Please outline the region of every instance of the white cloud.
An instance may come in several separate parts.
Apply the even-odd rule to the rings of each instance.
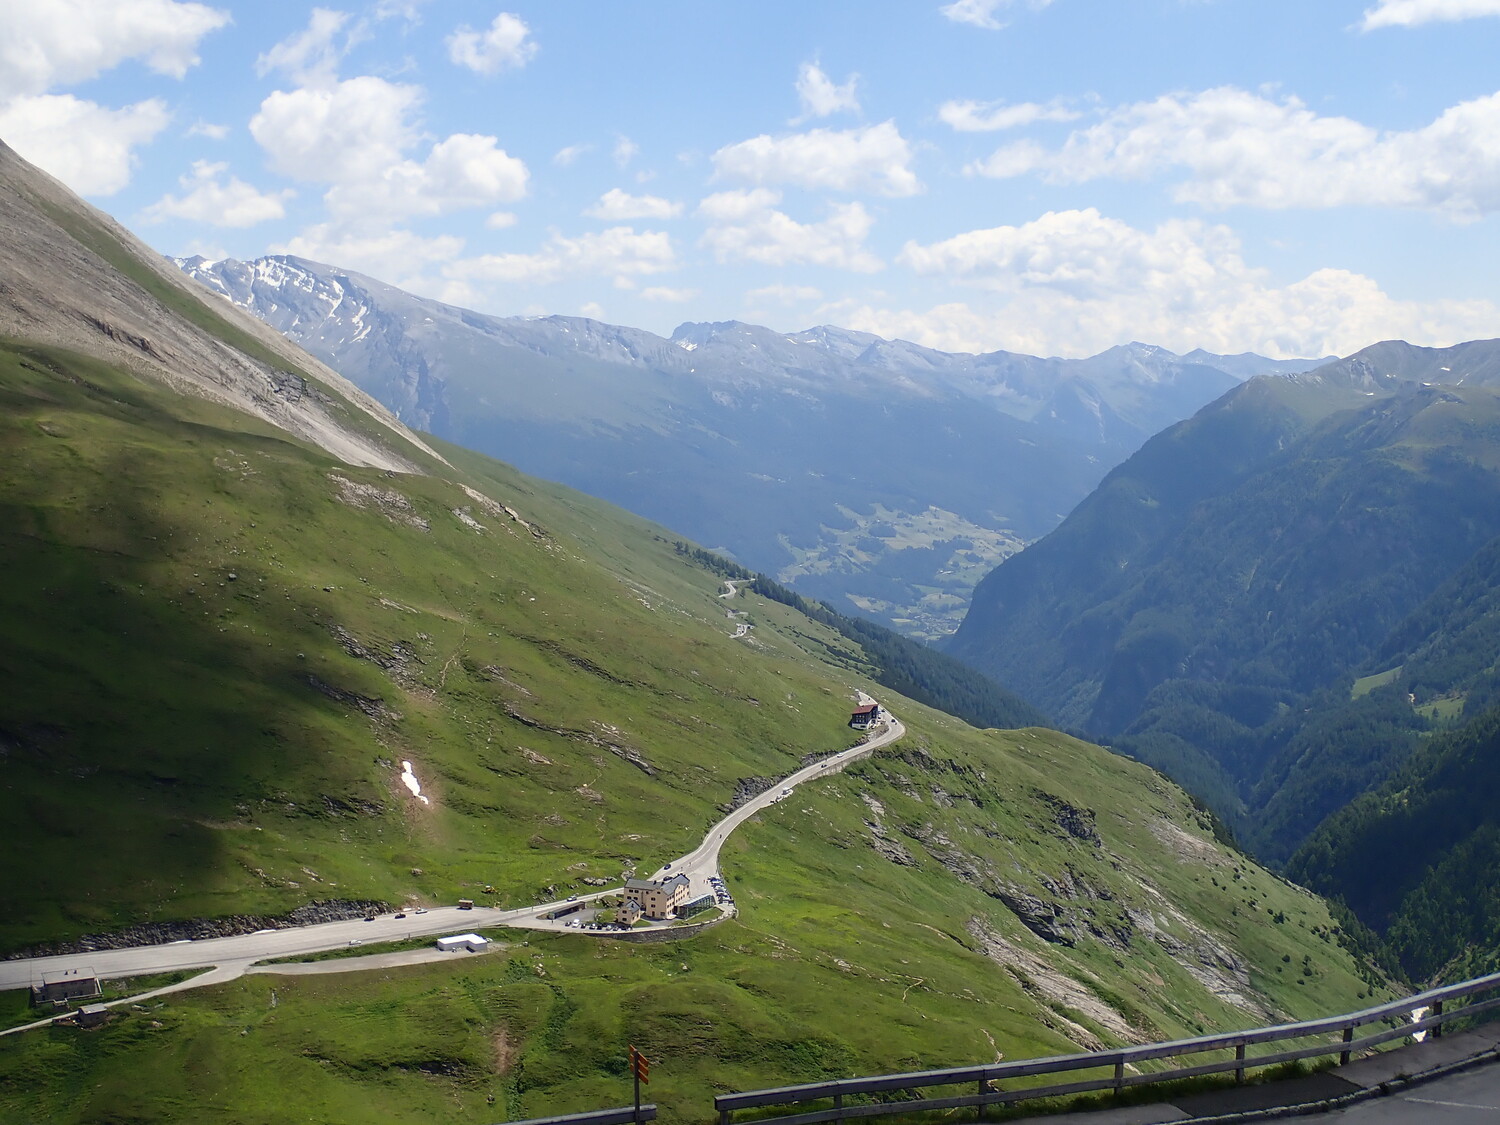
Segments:
[[[924,189],[910,167],[912,151],[892,120],[880,124],[843,131],[819,129],[777,138],[763,135],[719,149],[713,156],[716,179],[733,179],[759,184],[791,184],[809,188],[850,192],[871,190],[890,197],[911,196]]]
[[[504,69],[522,67],[536,55],[539,46],[530,37],[530,30],[521,18],[512,13],[500,12],[486,31],[475,31],[466,26],[460,27],[446,39],[451,61],[482,74],[494,74]]]
[[[699,295],[699,290],[687,288],[648,287],[640,291],[640,296],[646,300],[656,302],[680,303],[692,300]]]
[[[17,96],[0,108],[0,136],[19,153],[83,195],[108,196],[125,188],[135,165],[134,148],[152,141],[168,124],[169,114],[165,103],[156,98],[114,110],[68,95]]]
[[[87,81],[129,59],[138,59],[155,72],[179,79],[199,61],[198,44],[202,37],[230,22],[229,13],[197,3],[179,3],[172,0],[47,0],[43,2],[14,1],[0,5],[0,99],[42,93],[54,87]]]
[[[588,318],[596,320],[603,320],[605,317],[605,311],[602,305],[596,302],[587,302],[579,308],[579,315]]]
[[[676,268],[678,263],[670,236],[663,232],[645,231],[637,233],[632,227],[620,226],[571,238],[554,231],[542,249],[533,254],[513,253],[483,256],[466,260],[451,267],[451,276],[462,279],[542,284],[573,276],[635,277],[665,272]]]
[[[746,303],[755,304],[767,302],[789,305],[821,300],[825,294],[817,287],[779,284],[748,290],[745,295]]]
[[[668,219],[678,217],[684,209],[681,203],[650,195],[634,196],[616,188],[603,194],[597,204],[583,213],[588,216],[609,221],[626,221],[640,219]]]
[[[1058,122],[1076,120],[1081,114],[1058,100],[1042,103],[1030,103],[978,102],[970,100],[954,100],[943,103],[938,112],[939,118],[955,130],[961,132],[995,131],[1016,128],[1044,121]]]
[[[1129,339],[1147,339],[1181,351],[1201,347],[1228,353],[1250,350],[1274,356],[1312,356],[1353,351],[1374,341],[1397,336],[1422,344],[1444,344],[1492,333],[1500,311],[1491,301],[1409,303],[1391,298],[1370,278],[1338,269],[1321,269],[1294,283],[1277,286],[1266,271],[1245,264],[1237,236],[1225,226],[1175,219],[1144,231],[1090,210],[1047,213],[1031,223],[968,232],[929,246],[909,242],[897,260],[921,274],[968,281],[991,292],[979,301],[941,304],[925,312],[885,309],[850,303],[829,307],[845,326],[953,350],[976,351],[1004,348],[1037,354],[1089,354]]]
[[[1174,191],[1176,199],[1212,207],[1319,208],[1360,205],[1426,208],[1465,218],[1500,209],[1500,93],[1452,106],[1430,124],[1416,130],[1383,133],[1349,118],[1319,116],[1294,97],[1279,102],[1229,86],[1193,94],[1176,94],[1111,110],[1097,124],[1074,131],[1060,148],[1048,150],[1029,140],[1006,146],[970,170],[999,179],[1033,172],[1054,183],[1074,183],[1105,177],[1141,179],[1180,167],[1189,175]]]
[[[780,198],[777,193],[760,189],[747,192],[725,192],[705,198],[698,213],[712,222],[699,244],[712,251],[719,262],[748,261],[775,266],[809,264],[867,273],[881,270],[885,264],[863,247],[874,220],[859,202],[831,206],[828,219],[818,223],[804,224],[773,208]]]
[[[989,29],[999,29],[1005,25],[996,15],[997,10],[1011,5],[1015,0],[955,0],[941,7],[940,11],[950,20]],[[1027,0],[1032,8],[1039,9],[1047,6],[1052,0]]]
[[[229,136],[230,126],[210,123],[199,120],[186,131],[186,136],[190,138],[199,136],[214,140],[224,140]]]
[[[715,221],[735,221],[768,210],[781,202],[782,194],[766,187],[747,190],[735,190],[717,193],[703,199],[698,206],[698,215]]]
[[[410,118],[422,100],[421,88],[363,75],[328,86],[274,92],[267,96],[250,122],[250,132],[267,153],[275,170],[299,180],[318,182],[347,181],[375,177],[402,160],[404,151],[416,143],[419,133]]]
[[[1500,15],[1500,0],[1378,0],[1376,6],[1365,11],[1360,25],[1361,29],[1367,31],[1384,27],[1411,27],[1430,22],[1453,21]]]
[[[552,159],[554,164],[561,167],[571,166],[579,157],[592,149],[593,145],[583,144],[578,144],[565,147],[557,152]]]
[[[801,67],[796,83],[796,89],[802,105],[802,115],[791,123],[796,124],[814,117],[824,117],[840,111],[858,112],[860,107],[856,92],[858,75],[850,75],[843,85],[836,85],[816,62],[804,62]]]
[[[511,212],[498,211],[489,215],[484,222],[484,226],[488,229],[495,230],[506,229],[515,225],[518,221],[518,216]]]
[[[198,161],[193,164],[191,173],[178,181],[186,191],[182,196],[167,195],[146,209],[143,216],[147,222],[159,222],[169,218],[177,218],[224,227],[247,227],[260,222],[285,217],[284,203],[296,194],[290,190],[265,194],[234,176],[224,179],[228,164]]]
[[[434,216],[461,209],[513,202],[526,196],[529,174],[524,162],[500,149],[495,137],[456,133],[434,145],[422,163],[407,159],[391,164],[374,175],[333,185],[325,197],[332,215],[347,221],[367,225],[386,220],[420,216]]]
[[[423,272],[426,268],[450,263],[462,253],[464,240],[454,236],[422,237],[408,230],[390,229],[371,235],[352,235],[325,223],[307,229],[285,242],[271,246],[269,253],[295,255],[316,261],[362,272],[421,295],[432,294],[439,283],[425,276]]]
[[[345,34],[342,43],[335,42],[349,22],[349,14],[322,8],[313,8],[307,28],[279,42],[256,59],[256,73],[261,76],[279,71],[300,84],[327,84],[335,79],[338,65],[352,47],[364,37],[366,31],[357,24]]]
[[[640,152],[639,146],[627,136],[619,135],[613,150],[613,158],[618,167],[624,169]]]

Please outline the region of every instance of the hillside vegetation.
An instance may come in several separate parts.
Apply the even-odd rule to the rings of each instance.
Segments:
[[[1118,470],[1053,534],[997,569],[982,585],[951,650],[1073,726],[1159,766],[1208,799],[1262,855],[1284,859],[1327,814],[1388,776],[1428,727],[1456,718],[1470,682],[1492,663],[1478,657],[1490,624],[1446,622],[1455,595],[1439,593],[1500,535],[1500,396],[1487,386],[1432,386],[1342,363],[1305,377],[1254,380],[1152,442]],[[1464,378],[1484,382],[1488,352],[1469,344],[1437,358],[1476,365]],[[1469,580],[1471,601],[1486,577]]]
[[[301,393],[323,418],[360,417],[369,450],[402,443],[427,472],[351,465],[309,434],[207,395],[121,361],[111,335],[83,332],[71,346],[16,337],[0,341],[0,654],[0,832],[9,861],[0,875],[0,950],[13,951],[95,935],[127,941],[156,936],[138,926],[198,919],[246,929],[315,901],[528,903],[654,867],[689,848],[742,787],[849,744],[848,712],[859,691],[875,692],[909,724],[900,745],[777,806],[733,837],[724,860],[743,914],[685,945],[652,950],[563,936],[438,966],[297,981],[251,979],[121,1011],[97,1033],[49,1029],[0,1042],[0,1115],[18,1119],[430,1120],[437,1107],[467,1120],[579,1109],[619,1100],[623,1050],[631,1042],[664,1059],[655,1093],[672,1121],[698,1118],[705,1089],[1056,1051],[1350,1008],[1381,983],[1346,950],[1324,904],[1217,843],[1208,817],[1152,770],[1050,730],[982,731],[877,685],[921,668],[895,643],[745,589],[729,598],[720,577],[656,526],[453,446],[427,448],[347,401],[309,365]],[[131,307],[164,319],[161,338],[188,331],[171,319],[180,291],[155,298],[77,241],[66,245]],[[137,250],[120,240],[100,247],[129,264]],[[248,387],[272,365],[245,367]]]

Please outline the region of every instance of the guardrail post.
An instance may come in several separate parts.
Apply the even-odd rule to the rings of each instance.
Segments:
[[[732,1113],[731,1109],[725,1108],[720,1111],[720,1125],[730,1125]]]
[[[988,1093],[988,1083],[986,1079],[982,1078],[978,1081],[977,1088],[977,1095],[982,1098]],[[987,1104],[981,1101],[977,1106],[977,1120],[982,1122],[985,1118],[986,1114]]]
[[[1342,1034],[1342,1043],[1347,1044],[1353,1041],[1354,1028],[1351,1026],[1345,1028]],[[1340,1054],[1340,1066],[1348,1065],[1351,1058],[1351,1051],[1346,1047]]]
[[[1444,1004],[1442,1000],[1437,1000],[1431,1006],[1431,1014],[1436,1017],[1442,1017],[1443,1013]],[[1441,1037],[1443,1033],[1443,1024],[1440,1022],[1431,1029],[1432,1038],[1436,1039]]]
[[[1235,1078],[1236,1084],[1243,1084],[1245,1080],[1245,1072],[1246,1046],[1243,1042],[1236,1046],[1236,1051],[1235,1056],[1237,1065],[1235,1069]]]
[[[1119,1094],[1123,1087],[1124,1081],[1125,1062],[1123,1056],[1116,1058],[1113,1080],[1113,1088],[1115,1093]]]

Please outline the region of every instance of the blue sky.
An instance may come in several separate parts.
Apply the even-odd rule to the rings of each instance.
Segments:
[[[0,138],[124,221],[163,253],[248,258],[287,251],[366,273],[423,294],[497,314],[575,313],[667,333],[680,321],[745,319],[788,331],[829,322],[953,350],[1085,355],[1127,340],[1280,356],[1346,353],[1385,337],[1437,346],[1500,333],[1500,0],[825,0],[791,3],[384,0],[339,6],[164,0],[36,0],[0,7]]]

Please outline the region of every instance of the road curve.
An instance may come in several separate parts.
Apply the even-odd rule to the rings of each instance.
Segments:
[[[556,930],[564,924],[540,917],[568,904],[567,900],[514,909],[437,907],[400,918],[387,914],[370,921],[355,919],[227,937],[0,961],[0,991],[17,990],[41,983],[44,974],[70,972],[110,979],[194,969],[220,969],[160,991],[175,991],[239,977],[253,962],[310,954],[353,945],[441,935],[503,926]],[[693,893],[710,890],[709,876],[717,873],[720,847],[737,827],[781,798],[782,793],[812,779],[825,777],[905,735],[905,726],[887,712],[884,729],[860,744],[803,767],[713,825],[698,848],[656,871],[656,878],[679,872],[688,873]],[[576,896],[581,903],[620,892],[618,887]]]
[[[657,870],[652,877],[659,879],[671,874],[684,873],[689,875],[693,891],[709,888],[708,877],[718,873],[720,849],[730,834],[747,820],[782,799],[784,791],[794,789],[805,782],[831,775],[846,766],[903,737],[907,731],[904,725],[887,711],[884,729],[859,745],[820,760],[800,769],[725,817],[711,828],[697,849]]]

